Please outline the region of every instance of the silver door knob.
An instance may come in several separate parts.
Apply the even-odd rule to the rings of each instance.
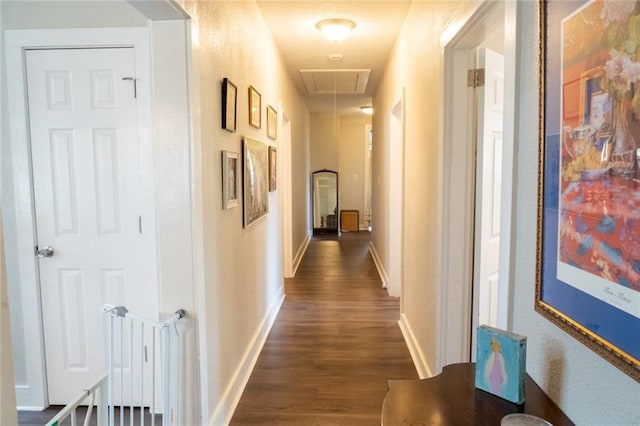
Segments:
[[[48,258],[53,256],[54,254],[54,250],[53,248],[49,246],[45,246],[44,248],[37,250],[35,254],[39,258]]]

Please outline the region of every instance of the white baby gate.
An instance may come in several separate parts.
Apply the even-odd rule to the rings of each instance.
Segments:
[[[84,390],[47,423],[47,426],[57,426],[69,417],[71,426],[76,426],[78,421],[78,406],[87,405],[87,410],[83,417],[83,426],[91,424],[93,409],[97,403],[96,420],[92,423],[101,426],[115,426],[118,417],[118,425],[123,426],[127,423],[131,426],[148,424],[155,426],[157,414],[162,413],[162,426],[175,425],[177,409],[178,356],[181,344],[176,322],[186,314],[181,308],[168,320],[161,322],[145,319],[130,313],[125,306],[103,305],[102,310],[109,318],[108,362],[107,371],[90,386]]]

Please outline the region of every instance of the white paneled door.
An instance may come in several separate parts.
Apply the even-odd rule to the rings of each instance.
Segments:
[[[53,404],[65,404],[106,370],[106,326],[100,308],[103,303],[123,304],[136,314],[152,317],[157,314],[155,252],[150,224],[141,187],[141,180],[137,123],[134,48],[105,48],[101,49],[67,49],[27,50],[26,55],[29,114],[38,255],[49,402]]]
[[[493,326],[497,325],[498,295],[498,274],[500,231],[500,203],[502,172],[501,167],[502,163],[504,63],[503,56],[489,49],[479,49],[479,68],[485,69],[485,84],[477,89],[478,101],[478,134],[476,214],[478,218],[476,233],[479,246],[478,266],[479,302],[479,316],[478,323]]]

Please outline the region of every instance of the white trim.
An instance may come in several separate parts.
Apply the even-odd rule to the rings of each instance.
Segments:
[[[311,238],[311,234],[309,233],[308,232],[305,238],[301,244],[293,261],[293,267],[292,276],[296,276],[295,275],[300,264],[309,245]]]
[[[515,275],[515,270],[512,266],[515,259],[515,244],[512,237],[516,235],[515,224],[512,219],[515,208],[516,197],[514,193],[515,169],[516,160],[514,152],[517,138],[517,128],[516,124],[517,112],[516,89],[520,75],[518,71],[516,54],[517,50],[517,20],[518,2],[505,2],[505,44],[504,116],[502,166],[501,210],[498,294],[498,306],[507,307],[510,309],[498,309],[497,328],[511,329],[513,312],[510,301]],[[510,179],[503,179],[506,175]]]
[[[382,282],[382,288],[387,288],[389,281],[389,277],[384,267],[384,265],[379,256],[372,241],[370,241],[369,247],[369,251],[373,260],[377,270],[380,278]]]
[[[388,114],[389,120],[388,136],[390,145],[388,160],[389,177],[388,181],[389,207],[388,217],[389,221],[388,232],[388,280],[386,286],[390,296],[401,297],[401,303],[400,312],[404,311],[402,298],[404,275],[404,244],[406,239],[404,231],[405,195],[405,127],[406,115],[405,88],[403,87],[400,95]]]
[[[401,314],[398,324],[400,328],[417,372],[420,379],[428,378],[433,376],[433,369],[429,367],[426,358],[420,349],[419,343],[409,323],[405,314]]]
[[[13,172],[11,177],[15,199],[14,213],[17,241],[15,254],[19,271],[16,272],[23,296],[23,312],[30,313],[30,317],[24,319],[25,334],[39,337],[32,340],[32,345],[26,349],[27,365],[29,376],[30,401],[17,401],[25,406],[47,406],[46,376],[39,283],[37,276],[37,264],[33,255],[33,249],[35,242],[35,217],[33,208],[32,193],[24,188],[32,188],[27,101],[26,96],[26,72],[24,60],[24,51],[29,48],[38,49],[68,47],[84,48],[105,47],[133,47],[135,52],[136,71],[139,76],[150,76],[149,51],[149,36],[146,28],[92,28],[88,29],[7,30],[5,34],[7,80],[12,82],[8,87],[9,122]],[[139,104],[139,128],[151,128],[150,98]],[[150,139],[145,136],[144,132],[139,132],[141,151],[151,145]],[[149,94],[149,78],[145,78],[144,91]],[[150,160],[142,163],[145,167],[152,165]],[[146,174],[153,170],[145,170]]]
[[[291,160],[291,129],[292,125],[291,120],[284,110],[282,102],[279,102],[279,110],[283,112],[279,116],[280,123],[278,135],[281,134],[278,159],[277,163],[279,174],[278,183],[281,200],[282,217],[283,251],[283,260],[284,278],[290,278],[295,275],[292,254],[293,249],[292,234],[293,223],[292,214],[292,183]]]
[[[224,425],[229,424],[259,357],[271,329],[276,319],[284,300],[285,296],[282,292],[280,298],[274,298],[274,299],[242,359],[231,378],[229,386],[225,390],[208,423],[210,425]]]
[[[210,414],[209,398],[208,367],[209,351],[206,316],[207,309],[206,302],[206,287],[205,270],[203,205],[202,197],[196,194],[202,194],[202,158],[201,147],[202,141],[200,83],[199,77],[198,20],[187,19],[185,25],[186,75],[188,95],[187,105],[189,116],[189,154],[191,163],[190,174],[190,183],[191,233],[191,245],[193,252],[192,270],[194,287],[193,296],[193,305],[199,318],[195,323],[196,327],[195,333],[194,374],[197,388],[195,409],[199,419],[195,423],[204,425]]]
[[[16,405],[16,410],[21,411],[43,411],[48,407],[36,406],[24,406],[18,405],[17,407]]]

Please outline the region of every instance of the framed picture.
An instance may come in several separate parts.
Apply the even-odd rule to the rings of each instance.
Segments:
[[[637,144],[640,140],[640,92],[640,67],[638,45],[635,41],[635,23],[640,21],[640,3],[605,1],[582,2],[541,2],[540,137],[536,288],[535,307],[538,312],[635,379],[640,382],[640,231],[640,176],[637,165]]]
[[[238,170],[239,156],[237,152],[222,151],[222,183],[223,205],[223,209],[229,209],[238,205],[238,185],[239,179]]]
[[[277,189],[277,151],[275,147],[270,146],[269,149],[269,191],[272,192]]]
[[[231,132],[235,132],[236,130],[237,93],[237,88],[231,81],[226,78],[224,78],[222,82],[222,128]]]
[[[249,86],[248,92],[249,102],[249,124],[254,127],[261,128],[261,95],[253,86]]]
[[[264,216],[268,213],[268,189],[269,163],[267,146],[264,142],[244,136],[243,143],[243,185],[244,207],[243,213],[244,227],[248,227]]]
[[[267,116],[266,114],[267,122],[267,134],[269,138],[273,139],[277,139],[277,112],[270,104],[267,108]]]

